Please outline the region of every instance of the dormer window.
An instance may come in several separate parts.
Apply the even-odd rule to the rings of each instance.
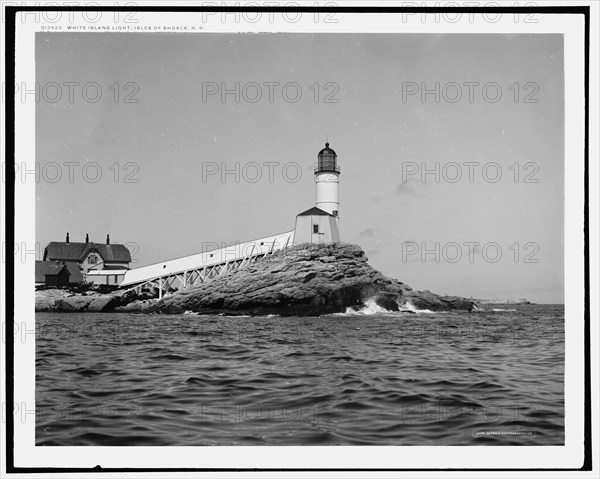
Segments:
[[[91,264],[97,264],[98,259],[96,255],[90,255],[88,259],[88,263]]]

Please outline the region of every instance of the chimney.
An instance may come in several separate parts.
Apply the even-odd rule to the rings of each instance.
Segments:
[[[69,234],[67,231],[66,236],[66,242],[68,245],[69,241]]]
[[[89,235],[86,233],[85,243],[87,244],[89,241]]]
[[[109,245],[110,245],[110,238],[108,234],[107,233],[106,240],[106,244]]]

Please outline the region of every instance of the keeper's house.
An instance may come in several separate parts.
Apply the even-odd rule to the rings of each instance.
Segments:
[[[88,241],[90,236],[86,234],[85,242],[71,242],[67,233],[65,242],[52,242],[47,245],[44,252],[44,262],[48,261],[65,265],[71,269],[79,271],[83,281],[90,283],[106,285],[119,285],[122,281],[131,261],[131,256],[127,247],[121,244],[111,244],[109,235],[107,235],[106,243],[96,243]]]

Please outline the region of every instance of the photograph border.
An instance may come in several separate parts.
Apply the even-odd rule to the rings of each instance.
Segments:
[[[118,6],[70,7],[14,6],[6,5],[5,9],[6,21],[5,27],[6,49],[5,55],[6,95],[5,111],[6,119],[5,221],[6,245],[15,243],[15,106],[16,19],[19,12],[67,11],[146,12],[209,12],[338,13],[387,13],[391,14],[414,13],[502,13],[583,15],[584,19],[584,163],[583,181],[584,193],[584,222],[583,226],[584,268],[584,366],[583,441],[584,449],[583,462],[581,468],[381,468],[219,468],[143,468],[104,468],[100,466],[89,468],[16,467],[14,463],[14,416],[7,408],[5,452],[7,473],[31,474],[36,473],[95,473],[194,472],[345,472],[460,471],[464,472],[477,471],[592,471],[591,378],[590,281],[589,208],[589,139],[590,6],[577,5],[570,6],[482,7],[398,7],[388,6],[262,7],[223,6],[217,7],[171,6]],[[15,336],[7,331],[14,331],[14,290],[15,256],[7,253],[5,272],[5,314],[6,318],[5,369],[6,405],[14,404],[14,383],[15,365],[14,356]]]

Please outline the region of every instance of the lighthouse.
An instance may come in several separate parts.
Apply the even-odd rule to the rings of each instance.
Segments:
[[[339,182],[340,170],[337,161],[337,155],[334,150],[329,147],[328,141],[322,150],[317,154],[318,161],[315,168],[316,198],[316,207],[334,216],[339,223]]]
[[[316,187],[316,205],[296,215],[295,228],[291,231],[245,243],[236,244],[208,252],[200,253],[127,271],[121,285],[141,289],[147,285],[157,287],[161,298],[163,290],[170,291],[176,285],[181,288],[206,282],[219,275],[216,271],[236,271],[251,262],[253,258],[258,259],[293,246],[303,244],[334,244],[340,242],[339,221],[339,183],[340,169],[337,163],[337,155],[327,142],[317,156],[318,160],[314,171]],[[304,282],[310,281],[309,275],[305,275]]]
[[[337,155],[327,142],[322,150],[317,155],[318,160],[314,171],[316,187],[316,206],[309,209],[297,215],[292,244],[313,243],[319,244],[340,242],[339,223],[339,183],[340,169],[337,163]]]

